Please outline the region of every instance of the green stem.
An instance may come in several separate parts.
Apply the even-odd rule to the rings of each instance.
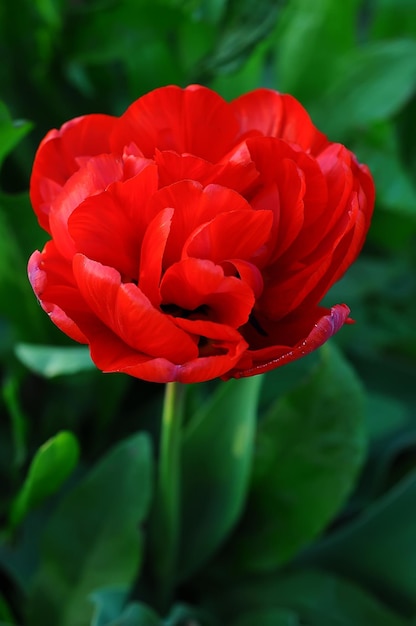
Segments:
[[[180,526],[180,458],[181,430],[184,410],[185,386],[179,383],[168,383],[166,387],[162,418],[156,508],[156,533],[155,540],[157,567],[156,573],[158,581],[161,604],[164,610],[170,601],[173,591],[175,570],[176,566]]]

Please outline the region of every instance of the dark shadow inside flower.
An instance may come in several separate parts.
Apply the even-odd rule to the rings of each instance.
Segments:
[[[178,317],[186,319],[206,319],[209,317],[210,307],[205,304],[199,306],[192,310],[189,310],[181,307],[176,304],[162,304],[160,308],[164,312],[174,317]]]
[[[268,334],[261,325],[256,317],[252,312],[249,317],[249,322],[253,328],[257,331],[257,333],[263,337],[268,337]]]
[[[227,354],[227,349],[223,347],[213,340],[205,337],[201,336],[198,342],[199,356],[201,357],[218,356]]]

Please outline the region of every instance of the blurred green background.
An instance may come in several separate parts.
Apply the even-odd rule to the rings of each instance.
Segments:
[[[135,98],[160,85],[202,83],[230,99],[261,85],[293,94],[305,105],[315,123],[334,141],[345,143],[373,172],[377,191],[376,210],[364,252],[350,271],[327,297],[328,303],[347,302],[357,324],[342,329],[335,341],[359,376],[365,390],[366,427],[369,439],[367,461],[345,517],[368,507],[400,484],[403,496],[369,532],[376,537],[374,550],[399,555],[393,580],[383,579],[378,589],[396,589],[385,592],[394,606],[410,616],[416,609],[407,599],[416,593],[416,31],[416,0],[7,0],[0,5],[0,365],[2,392],[0,400],[0,517],[7,521],[10,504],[38,447],[63,428],[73,431],[81,444],[82,462],[88,466],[114,442],[137,429],[138,423],[150,429],[160,411],[162,387],[116,375],[107,377],[91,368],[83,353],[60,350],[74,345],[56,330],[38,305],[25,276],[28,255],[47,240],[31,210],[27,192],[32,162],[38,143],[47,131],[78,115],[97,112],[120,115]],[[284,368],[266,384],[266,396],[291,388],[297,373],[309,368],[308,363]],[[56,352],[37,350],[36,345],[58,347]],[[411,523],[401,527],[405,516]],[[11,584],[5,575],[5,589]]]

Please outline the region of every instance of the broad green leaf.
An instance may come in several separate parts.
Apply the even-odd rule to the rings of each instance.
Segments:
[[[339,352],[327,344],[320,352],[320,363],[311,373],[308,380],[276,402],[259,425],[253,477],[247,510],[233,545],[234,558],[250,570],[269,570],[287,561],[312,540],[337,514],[351,491],[362,463],[365,449],[365,428],[363,410],[363,391],[356,375]]]
[[[5,104],[0,101],[0,168],[5,158],[21,140],[32,128],[32,124],[30,122],[19,120],[14,122],[12,119]]]
[[[412,472],[385,495],[362,513],[356,520],[316,546],[305,559],[309,563],[317,563],[353,578],[370,587],[385,597],[401,611],[416,612],[416,547],[416,472]]]
[[[49,346],[20,343],[15,348],[16,355],[23,364],[35,373],[46,378],[51,378],[62,375],[68,375],[96,368],[90,357],[89,351],[87,347],[65,347]]]
[[[45,530],[41,556],[41,564],[30,593],[28,611],[28,626],[50,623],[59,626],[84,626],[91,621],[93,607],[89,596],[93,591],[102,587],[122,587],[129,588],[138,573],[143,556],[143,538],[140,527],[147,515],[151,496],[152,462],[150,441],[146,435],[138,434],[117,445],[63,500],[53,514]]]
[[[252,612],[262,610],[284,609],[298,616],[300,624],[307,626],[407,626],[408,622],[394,612],[364,589],[331,573],[315,570],[302,570],[287,572],[283,575],[270,575],[253,577],[247,581],[240,581],[236,584],[218,590],[213,601],[224,623],[229,624],[237,612],[243,616]],[[252,621],[253,625],[263,623]]]
[[[19,525],[28,512],[37,506],[47,498],[57,492],[62,485],[76,467],[79,455],[79,447],[76,437],[70,432],[62,431],[42,445],[36,453],[32,461],[25,481],[12,506],[10,520],[12,529]]]
[[[182,451],[182,521],[180,551],[178,563],[178,577],[184,579],[193,573],[212,556],[224,541],[238,520],[245,502],[251,467],[255,430],[259,389],[262,381],[260,376],[239,380],[233,380],[221,384],[211,398],[192,419],[184,436]]]
[[[404,105],[416,88],[416,40],[410,39],[396,39],[398,40],[369,43],[355,49],[340,59],[337,68],[337,78],[324,98],[317,100],[310,112],[318,126],[334,140],[340,140],[351,130],[360,129],[371,123],[379,121],[392,116]]]

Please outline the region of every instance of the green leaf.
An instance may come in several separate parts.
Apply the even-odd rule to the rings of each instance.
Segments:
[[[323,530],[341,508],[352,489],[363,460],[365,448],[365,429],[363,410],[363,391],[355,374],[339,352],[327,344],[320,352],[320,364],[313,370],[307,381],[276,402],[264,419],[260,422],[252,483],[248,506],[240,529],[233,544],[235,559],[251,570],[268,570],[286,562]]]
[[[13,626],[15,623],[10,608],[2,594],[0,592],[0,626]]]
[[[298,615],[292,611],[284,609],[276,608],[269,609],[260,609],[245,613],[244,615],[229,623],[229,626],[252,626],[256,625],[263,626],[300,626],[300,623]]]
[[[0,169],[5,158],[31,129],[33,125],[29,122],[20,120],[14,122],[12,119],[5,104],[0,101]]]
[[[33,372],[46,378],[51,378],[62,375],[67,375],[89,370],[96,369],[90,357],[89,349],[86,347],[63,347],[49,346],[20,343],[15,348],[16,355],[23,364]]]
[[[416,553],[415,549],[416,541],[416,472],[412,472],[385,495],[371,506],[366,508],[359,518],[315,547],[304,559],[309,563],[319,564],[346,575],[370,587],[399,609],[410,613],[416,611]]]
[[[236,613],[245,616],[260,610],[284,609],[288,612],[292,611],[299,617],[299,623],[309,626],[407,626],[407,622],[365,590],[348,581],[331,574],[316,570],[301,570],[279,575],[258,576],[218,591],[213,600],[222,619],[222,623],[229,624]],[[251,621],[253,625],[261,622]]]
[[[125,609],[119,618],[107,625],[110,626],[161,626],[161,621],[155,612],[149,607],[141,603],[130,603]]]
[[[34,295],[27,277],[27,256],[20,241],[22,237],[19,233],[19,229],[24,230],[33,224],[33,215],[28,221],[24,214],[25,206],[29,214],[29,209],[26,195],[20,196],[12,202],[7,194],[0,194],[0,316],[5,316],[13,325],[14,329],[18,331],[20,339],[28,337],[30,333],[41,336],[42,328],[41,324],[45,315],[41,310]],[[22,217],[20,224],[16,225],[16,213]]]
[[[50,623],[56,626],[83,626],[91,621],[93,607],[89,597],[93,591],[102,587],[122,587],[129,588],[138,573],[143,556],[143,538],[140,527],[148,512],[151,494],[152,462],[150,440],[145,434],[138,434],[117,445],[62,501],[53,514],[46,528],[42,548],[40,569],[32,587],[29,599],[29,626]]]
[[[316,0],[312,3],[308,0],[293,0],[286,5],[277,29],[277,49],[276,82],[280,90],[294,94],[303,102],[332,83],[334,75],[334,66],[340,54],[347,52],[353,47],[355,39],[358,0],[345,0],[341,3],[330,0]]]
[[[351,130],[360,129],[371,123],[379,121],[392,116],[404,105],[416,88],[416,41],[412,39],[396,39],[398,40],[368,43],[352,51],[340,59],[337,67],[336,78],[326,96],[316,102],[311,110],[311,114],[317,125],[333,139],[341,140]]]
[[[354,147],[361,160],[369,166],[374,178],[377,191],[377,201],[380,208],[416,218],[416,188],[403,163],[400,153],[401,148],[396,130],[391,122],[384,122],[371,128],[365,133],[360,133],[360,137]]]
[[[262,381],[260,376],[240,380],[232,380],[220,385],[215,393],[189,424],[184,436],[182,454],[182,522],[178,578],[184,579],[196,571],[204,562],[208,560],[224,541],[238,520],[245,502],[251,466],[254,440],[259,389]]]
[[[48,497],[56,493],[75,468],[77,464],[79,455],[79,447],[76,437],[70,432],[62,431],[42,445],[36,453],[30,466],[27,477],[12,506],[10,520],[12,529],[19,525],[28,512],[37,506]]]
[[[131,603],[126,606],[126,602],[129,594],[125,589],[113,589],[103,589],[95,592],[89,596],[96,606],[94,616],[90,626],[159,626],[161,623],[159,618],[155,612],[149,607],[141,603]]]

